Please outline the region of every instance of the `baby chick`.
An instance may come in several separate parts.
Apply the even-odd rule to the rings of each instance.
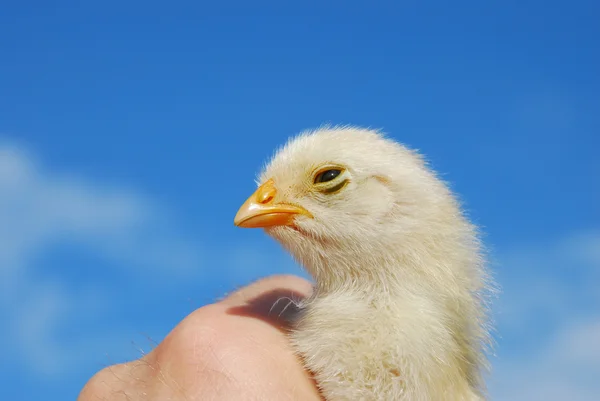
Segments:
[[[306,132],[291,140],[278,151],[261,175],[259,188],[239,209],[234,221],[238,227],[263,228],[284,247],[315,279],[314,294],[300,305],[301,312],[291,335],[291,342],[316,380],[325,400],[475,401],[484,399],[481,371],[486,364],[483,347],[487,342],[485,295],[489,284],[476,228],[468,222],[451,192],[416,153],[374,131],[352,127],[335,127]]]

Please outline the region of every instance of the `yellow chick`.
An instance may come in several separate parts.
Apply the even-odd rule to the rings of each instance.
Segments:
[[[291,342],[316,380],[325,399],[329,401],[357,400],[400,401],[472,401],[485,399],[481,373],[486,364],[484,348],[488,341],[486,295],[489,282],[476,229],[464,216],[457,201],[447,187],[429,168],[418,154],[372,130],[350,127],[335,127],[306,132],[291,140],[277,152],[260,176],[259,187],[240,208],[233,222],[240,227],[263,228],[284,247],[315,279],[315,292],[299,306],[301,311],[291,334]]]

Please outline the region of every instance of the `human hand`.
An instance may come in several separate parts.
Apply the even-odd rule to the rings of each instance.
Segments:
[[[140,359],[127,363],[107,367],[91,378],[78,397],[78,401],[136,401],[257,400],[264,401],[307,400],[321,400],[315,384],[293,352],[286,335],[288,314],[294,309],[288,298],[298,300],[307,296],[311,291],[311,285],[305,280],[292,276],[274,276],[254,283],[235,292],[222,301],[200,308],[189,315],[152,351]]]

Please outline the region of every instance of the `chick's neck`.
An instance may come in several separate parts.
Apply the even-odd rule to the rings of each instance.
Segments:
[[[308,261],[300,261],[307,272],[315,279],[316,293],[324,295],[330,293],[342,291],[353,291],[368,294],[370,297],[404,295],[409,288],[412,293],[416,287],[429,294],[434,283],[429,280],[424,281],[419,271],[414,268],[414,264],[405,262],[406,257],[400,254],[391,254],[383,255],[375,253],[368,256],[362,255],[337,256],[330,255],[312,258]],[[418,287],[414,285],[415,281],[419,283]]]

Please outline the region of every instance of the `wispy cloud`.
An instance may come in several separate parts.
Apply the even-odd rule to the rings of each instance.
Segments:
[[[504,401],[561,401],[565,400],[584,401],[592,401],[597,399],[600,388],[597,379],[600,375],[600,317],[569,321],[548,339],[540,338],[538,346],[519,355],[515,355],[508,360],[500,362],[496,368],[498,377],[494,380],[496,384],[493,390],[494,399]]]
[[[600,247],[600,231],[586,231],[571,234],[552,243],[540,244],[524,244],[506,251],[498,267],[504,289],[504,293],[497,307],[498,316],[501,324],[512,327],[536,326],[536,318],[544,317],[557,324],[566,318],[572,318],[578,315],[589,313],[587,306],[595,306],[594,299],[598,299],[598,284],[600,277],[600,258],[598,254]]]
[[[40,259],[54,248],[67,245],[74,249],[84,248],[88,251],[121,262],[117,265],[148,275],[186,276],[196,271],[201,261],[201,245],[178,234],[169,223],[164,213],[146,197],[131,190],[104,185],[52,172],[41,167],[26,150],[13,144],[0,144],[0,263],[0,318],[8,323],[2,335],[4,345],[8,345],[4,360],[10,359],[44,375],[59,374],[82,358],[74,342],[64,343],[58,332],[75,324],[85,324],[85,318],[104,309],[111,302],[106,290],[89,282],[75,286],[66,282],[63,271],[39,270]]]
[[[503,281],[504,292],[497,307],[499,327],[500,344],[491,381],[492,394],[496,400],[527,401],[555,401],[562,400],[589,401],[597,399],[600,388],[596,378],[600,376],[600,300],[599,292],[600,264],[598,253],[600,246],[600,233],[591,231],[573,234],[554,243],[513,250],[504,259],[501,268],[510,270]]]

